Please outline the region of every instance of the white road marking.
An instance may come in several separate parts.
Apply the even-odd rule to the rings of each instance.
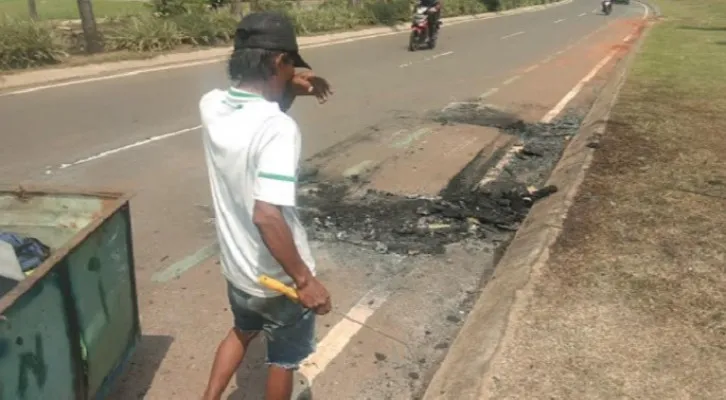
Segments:
[[[503,40],[517,36],[521,35],[525,33],[524,31],[519,31],[521,32],[518,32],[501,37],[501,40]]]
[[[618,51],[617,49],[607,54],[592,70],[569,91],[560,101],[557,105],[541,118],[540,122],[545,123],[551,123],[562,111],[567,105],[600,70],[609,62],[614,58]],[[479,182],[478,186],[482,187],[491,182],[496,180],[504,169],[522,148],[522,146],[512,146],[492,169],[488,171],[486,175]],[[626,36],[625,41],[630,40],[634,34]],[[548,57],[550,60],[552,57]]]
[[[520,75],[516,75],[506,80],[501,84],[505,85],[508,85],[515,82],[516,81],[522,77]]]
[[[460,144],[449,150],[444,153],[444,157],[447,157],[460,151],[470,146],[476,142],[480,138],[472,138]]]
[[[74,162],[62,164],[56,168],[60,170],[75,166],[99,159],[127,150],[153,142],[159,141],[186,133],[201,129],[201,124],[194,127],[182,129],[177,131],[155,136],[120,147],[102,152],[92,156],[74,161]]]
[[[582,17],[587,15],[587,13],[582,13],[578,15],[578,17]]]
[[[528,73],[533,71],[539,67],[539,64],[534,64],[523,71],[523,73]]]
[[[617,53],[617,48],[609,53],[582,79],[561,99],[559,103],[544,116],[540,121],[544,123],[550,123],[557,117],[567,105],[584,87]]]
[[[551,122],[583,88],[585,84],[591,80],[617,53],[618,50],[613,50],[604,58],[580,81],[563,97],[557,105],[541,118],[540,122],[547,123]],[[506,166],[523,147],[517,146],[512,146],[499,161],[492,170],[488,171],[484,177],[477,186],[481,187],[497,179]],[[598,29],[579,39],[576,43],[578,43],[586,38],[603,29],[606,25]],[[649,8],[642,3],[638,3],[645,9],[643,19],[647,19],[649,15]],[[626,42],[632,39],[636,32],[633,32],[624,39]],[[554,56],[549,56],[540,63],[546,63],[554,59]],[[597,12],[596,8],[593,12]]]
[[[553,22],[555,23],[553,24],[557,24],[562,22],[566,20],[567,19],[560,19]]]
[[[334,326],[330,330],[323,339],[317,345],[318,350],[303,361],[299,371],[310,383],[338,356],[347,345],[355,334],[357,334],[363,327],[360,323],[364,323],[375,313],[388,298],[391,293],[384,283],[370,291],[359,300],[345,316],[359,322],[359,323],[343,318]]]
[[[361,162],[344,170],[342,174],[343,178],[350,178],[355,176],[359,176],[366,173],[376,165],[375,160],[365,160]]]
[[[209,64],[220,62],[226,59],[218,57],[207,60],[181,64],[169,65],[151,68],[135,70],[129,72],[83,79],[37,86],[8,92],[4,93],[0,93],[0,97],[29,93],[49,89],[70,86],[79,84],[96,82],[127,77],[153,72],[170,70]]]
[[[592,79],[616,54],[618,50],[613,50],[602,60],[581,80],[563,97],[557,105],[541,118],[540,122],[544,123],[548,123],[552,122],[575,96],[583,89],[584,85]],[[482,187],[491,182],[495,181],[504,169],[522,148],[522,146],[512,146],[504,155],[493,168],[489,170],[486,174],[480,181],[478,186]]]
[[[427,57],[422,60],[417,62],[415,61],[410,61],[406,63],[399,65],[399,68],[405,68],[413,65],[418,63],[430,61],[434,60],[438,58],[450,55],[455,53],[453,51],[449,51],[447,52],[446,52]]]
[[[489,170],[486,174],[480,181],[478,185],[480,187],[487,185],[487,184],[496,180],[504,169],[511,161],[515,156],[524,146],[518,145],[512,145],[497,163],[494,167]]]
[[[443,108],[441,112],[446,112],[454,108],[464,105],[471,104],[468,102],[456,102],[456,101],[448,104]]]
[[[450,51],[442,53],[432,56],[431,59],[436,59],[441,57],[450,55],[454,53],[453,51]]]
[[[499,90],[499,88],[492,88],[490,89],[479,96],[479,99],[484,99],[498,92]]]

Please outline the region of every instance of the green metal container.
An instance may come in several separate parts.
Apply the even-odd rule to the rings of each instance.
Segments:
[[[76,399],[101,399],[107,395],[114,380],[130,357],[140,337],[140,333],[128,197],[120,194],[31,189],[0,189],[0,231],[9,231],[36,238],[50,247],[52,252],[49,258],[16,286],[0,298],[0,400],[41,399],[65,400]]]

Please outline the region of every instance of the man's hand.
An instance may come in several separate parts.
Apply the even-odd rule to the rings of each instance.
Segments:
[[[303,285],[297,287],[297,293],[301,304],[306,308],[313,310],[316,314],[321,315],[329,313],[332,307],[330,295],[325,287],[314,277],[310,277]]]
[[[332,88],[328,82],[328,81],[323,78],[314,75],[313,71],[303,71],[295,74],[292,83],[295,95],[299,96],[310,95],[314,95],[321,104],[327,101],[328,97],[333,93]]]

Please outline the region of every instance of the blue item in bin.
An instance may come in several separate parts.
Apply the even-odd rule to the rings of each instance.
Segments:
[[[0,232],[0,240],[10,244],[13,247],[19,263],[23,272],[31,271],[43,263],[50,255],[50,248],[35,238],[23,236],[15,233],[7,232]]]

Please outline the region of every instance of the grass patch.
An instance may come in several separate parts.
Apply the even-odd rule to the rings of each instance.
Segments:
[[[148,13],[148,9],[144,2],[131,0],[93,0],[93,7],[96,18],[103,18],[114,17],[131,14]],[[35,0],[40,20],[74,20],[79,18],[79,16],[76,2],[72,0]],[[27,0],[0,0],[0,15],[5,15],[16,18],[29,18]]]
[[[18,20],[0,16],[0,69],[12,69],[34,67],[59,63],[65,55],[62,39],[58,36],[52,26],[48,24],[40,24],[27,20]]]
[[[550,386],[546,395],[559,398],[627,398],[648,399],[679,398],[724,399],[723,373],[726,369],[726,205],[726,46],[726,2],[722,0],[656,0],[665,17],[648,34],[613,111],[611,122],[547,268],[542,286],[537,289],[539,313],[532,317],[542,322],[542,326],[555,349],[545,357],[548,371],[527,378],[531,381],[558,383]]]

